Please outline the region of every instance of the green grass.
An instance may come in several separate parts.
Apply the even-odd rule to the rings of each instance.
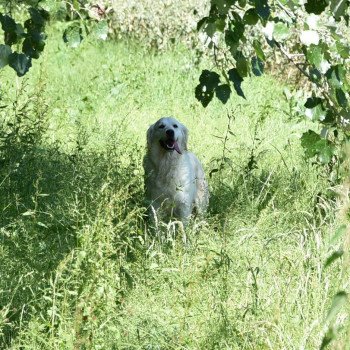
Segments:
[[[0,215],[0,347],[12,349],[318,349],[327,328],[326,317],[335,293],[348,287],[340,259],[324,270],[324,263],[330,252],[330,240],[340,223],[336,203],[325,174],[304,160],[298,137],[311,125],[289,119],[281,82],[267,76],[245,82],[246,100],[233,96],[226,107],[215,101],[204,110],[193,96],[201,69],[195,63],[194,54],[179,46],[165,53],[149,52],[132,43],[118,42],[95,43],[87,40],[76,51],[66,47],[53,29],[45,52],[25,78],[15,80],[10,70],[0,70],[2,82],[2,120],[16,120],[17,131],[1,144]],[[163,115],[174,115],[190,129],[190,147],[202,161],[208,176],[211,193],[210,210],[205,220],[192,222],[186,231],[175,234],[174,225],[165,226],[155,235],[148,231],[144,218],[142,157],[145,151],[145,133],[150,124]],[[335,323],[343,327],[333,348],[344,349],[349,342],[348,320],[342,312]],[[14,112],[13,101],[17,103],[17,120]],[[16,128],[9,125],[6,136]]]

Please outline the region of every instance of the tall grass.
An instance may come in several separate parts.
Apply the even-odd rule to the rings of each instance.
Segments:
[[[320,347],[325,331],[325,321],[334,293],[348,287],[340,259],[325,269],[324,262],[328,256],[331,238],[339,225],[336,198],[323,173],[304,160],[298,138],[310,125],[306,122],[297,123],[289,119],[280,84],[268,77],[246,81],[247,100],[233,98],[226,107],[215,102],[205,110],[195,101],[193,93],[200,71],[193,54],[182,47],[161,54],[146,51],[131,43],[85,41],[77,50],[67,49],[53,29],[47,50],[26,78],[13,85],[10,71],[2,71],[4,108],[0,110],[4,121],[1,127],[0,230],[0,340],[2,348],[17,349],[314,349]],[[144,217],[142,167],[146,131],[150,123],[164,115],[174,115],[190,129],[190,147],[203,162],[210,183],[211,197],[209,213],[204,221],[194,221],[185,232],[180,232],[172,225],[165,225],[157,235],[149,231]],[[346,315],[340,314],[335,322],[341,327],[337,346],[344,349],[348,337]]]

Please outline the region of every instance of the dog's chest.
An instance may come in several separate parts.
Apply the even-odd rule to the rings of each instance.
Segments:
[[[181,159],[180,161],[174,162],[165,161],[159,164],[159,167],[153,171],[153,181],[154,187],[152,192],[154,193],[154,198],[158,197],[162,197],[173,198],[178,197],[185,193],[189,194],[190,189],[193,188],[193,184],[195,181],[192,170],[190,171],[188,162]]]

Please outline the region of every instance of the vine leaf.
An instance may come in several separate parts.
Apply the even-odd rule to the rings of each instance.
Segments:
[[[249,25],[255,25],[259,21],[259,17],[255,9],[256,8],[249,8],[245,13],[243,17],[243,23]]]
[[[252,57],[251,62],[252,67],[252,71],[255,76],[259,76],[263,75],[264,67],[264,65],[262,61],[257,57]]]
[[[307,158],[311,158],[314,157],[317,152],[314,147],[315,144],[321,139],[320,135],[313,131],[313,130],[309,130],[303,134],[301,138],[301,145]]]
[[[201,75],[199,79],[200,84],[206,86],[207,90],[213,90],[219,85],[220,81],[220,75],[215,72],[214,72],[207,70],[203,70]]]
[[[331,0],[330,3],[330,8],[336,20],[338,20],[347,13],[346,12],[346,11],[348,7],[348,1],[346,0]]]
[[[350,54],[350,50],[349,46],[339,41],[336,41],[336,48],[338,53],[341,57],[341,58],[345,59],[349,58]]]
[[[215,90],[216,96],[223,104],[227,104],[226,103],[230,97],[231,91],[231,90],[228,84],[221,84],[223,85],[219,85]]]
[[[12,19],[13,18],[7,15],[4,15],[0,13],[0,21],[2,28],[3,31],[6,32],[14,32],[16,29],[16,22]]]
[[[336,97],[337,101],[341,107],[346,107],[348,103],[347,104],[347,99],[345,94],[342,88],[337,88],[335,92]]]
[[[253,42],[253,46],[255,50],[257,56],[260,60],[264,61],[266,58],[264,53],[261,47],[261,45],[259,41],[255,39]]]
[[[9,66],[14,69],[19,77],[20,77],[26,74],[31,66],[32,66],[31,62],[31,58],[22,53],[20,53],[14,52],[9,55]]]
[[[324,74],[329,69],[330,65],[325,56],[323,48],[319,45],[317,45],[311,44],[309,48],[305,48],[306,53],[306,57],[309,63],[315,66],[320,72]]]
[[[242,57],[237,58],[236,63],[236,67],[238,71],[239,74],[242,78],[247,77],[248,73],[248,64],[249,64],[246,58],[242,56]]]
[[[100,21],[95,25],[94,32],[97,38],[101,40],[106,40],[108,36],[108,33],[109,29],[108,24],[106,20],[101,20],[103,21]]]
[[[215,72],[214,72],[207,70],[203,70],[199,79],[199,83],[195,89],[195,97],[200,101],[204,108],[205,107],[211,102],[211,101],[214,95],[214,90],[216,89],[220,82],[220,76]]]
[[[275,40],[279,42],[282,42],[289,38],[291,34],[289,29],[287,25],[281,22],[275,23],[273,35]]]
[[[246,98],[243,91],[241,87],[241,83],[243,82],[243,79],[238,72],[237,68],[233,68],[228,71],[228,75],[229,79],[233,84],[234,88],[239,96],[243,97],[245,100]]]
[[[220,14],[224,15],[227,14],[230,8],[235,2],[235,0],[213,0],[210,2],[214,5],[216,5],[218,10]]]
[[[199,84],[195,89],[195,97],[200,101],[203,106],[203,107],[207,107],[208,105],[211,101],[214,95],[214,92],[212,91],[207,91],[203,85]]]
[[[254,2],[256,11],[260,18],[264,19],[262,20],[267,20],[270,15],[270,8],[268,4],[267,0],[255,0]]]
[[[348,90],[350,87],[348,81],[347,82],[346,72],[343,66],[341,65],[337,65],[329,68],[325,75],[327,79],[330,86],[335,89],[339,88],[343,88],[344,85]]]
[[[305,115],[314,121],[321,121],[325,119],[326,117],[326,112],[323,107],[322,103],[322,99],[317,97],[309,97],[304,105],[305,109],[306,107]]]
[[[83,39],[82,32],[82,30],[79,24],[75,23],[66,28],[63,34],[63,38],[64,42],[72,48],[74,48],[78,47]]]
[[[327,0],[308,0],[305,5],[305,10],[309,13],[313,13],[317,15],[321,14],[324,11],[328,4]]]
[[[329,142],[328,140],[321,138],[322,137],[312,130],[309,130],[303,134],[301,138],[301,144],[304,150],[305,156],[308,158],[312,158],[317,155],[319,161],[323,164],[327,164],[331,161],[332,157],[335,153],[335,149],[334,145]]]
[[[6,45],[0,45],[0,69],[6,66],[9,62],[9,56],[11,55],[12,51],[10,46]]]

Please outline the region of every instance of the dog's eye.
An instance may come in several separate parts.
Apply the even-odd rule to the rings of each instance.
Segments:
[[[173,126],[174,128],[178,128],[178,125],[174,124]]]
[[[160,127],[158,128],[162,129],[166,126],[162,124],[158,126]]]

